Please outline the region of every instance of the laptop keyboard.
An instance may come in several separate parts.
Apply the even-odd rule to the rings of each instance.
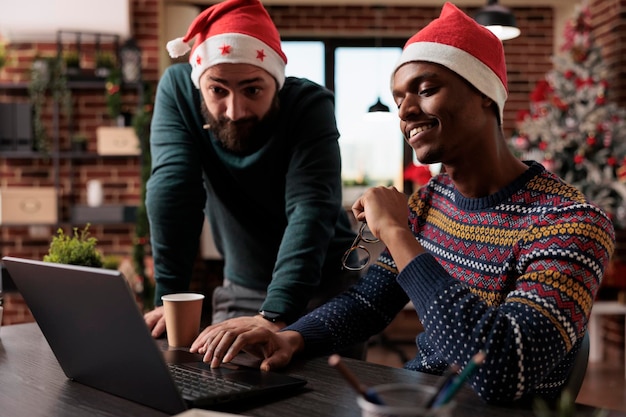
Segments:
[[[211,396],[238,393],[251,390],[252,386],[237,382],[230,381],[215,374],[207,372],[202,372],[195,370],[191,370],[178,364],[168,364],[171,374],[183,397],[190,400],[204,398]]]

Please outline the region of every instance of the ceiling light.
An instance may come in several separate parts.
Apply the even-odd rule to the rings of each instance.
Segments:
[[[487,6],[484,7],[477,12],[474,18],[478,23],[486,27],[496,35],[502,41],[512,39],[518,37],[522,31],[517,27],[515,17],[511,11],[511,10],[503,6],[499,5],[497,0],[488,0]]]
[[[390,110],[388,106],[381,102],[380,98],[378,98],[376,103],[373,105],[369,107],[368,111],[369,113],[378,112],[389,112]]]

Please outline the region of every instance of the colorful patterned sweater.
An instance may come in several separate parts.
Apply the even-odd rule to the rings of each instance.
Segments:
[[[446,174],[438,175],[409,199],[409,225],[426,252],[418,256],[399,274],[390,253],[385,250],[360,281],[348,291],[285,329],[298,331],[303,335],[307,353],[318,354],[329,353],[380,332],[410,300],[415,307],[425,330],[416,337],[418,349],[416,357],[404,365],[406,369],[440,374],[452,363],[464,366],[479,349],[486,352],[486,361],[470,379],[469,383],[480,397],[491,403],[509,403],[538,396],[549,399],[556,398],[565,384],[584,334],[594,298],[614,247],[614,231],[611,221],[600,209],[588,203],[578,190],[566,184],[535,162],[527,162],[529,169],[510,185],[489,197],[473,199],[463,197]]]

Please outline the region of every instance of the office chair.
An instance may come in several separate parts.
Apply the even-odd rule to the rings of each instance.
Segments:
[[[580,348],[574,363],[569,377],[564,389],[569,391],[573,399],[575,400],[580,390],[587,369],[590,345],[590,338],[588,332],[585,332]]]

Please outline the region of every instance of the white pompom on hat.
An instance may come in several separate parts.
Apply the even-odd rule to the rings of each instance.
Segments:
[[[404,46],[401,56],[394,69],[394,74],[400,66],[408,62],[421,61],[436,63],[444,66],[461,76],[498,105],[500,122],[503,120],[503,109],[508,95],[506,62],[502,42],[490,31],[447,1],[443,6],[440,16],[435,19],[409,39]]]
[[[192,66],[191,78],[195,86],[199,89],[199,79],[206,69],[219,63],[239,63],[255,65],[265,70],[275,78],[281,89],[284,83],[287,59],[281,48],[281,42],[279,33],[268,13],[259,0],[228,0],[209,7],[197,16],[191,24],[185,36],[168,42],[167,49],[172,59],[181,56],[191,51],[189,61]],[[193,47],[190,47],[189,42],[196,37]]]

